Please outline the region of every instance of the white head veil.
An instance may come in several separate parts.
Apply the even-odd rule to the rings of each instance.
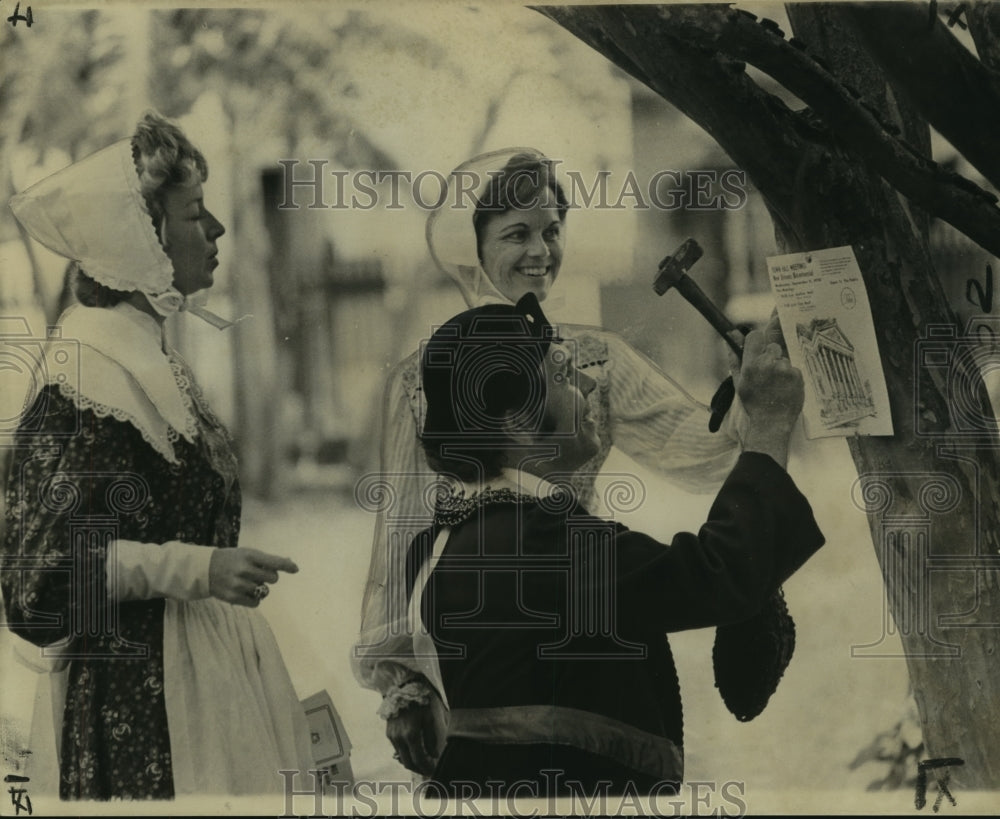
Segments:
[[[479,259],[473,220],[477,204],[483,196],[490,182],[508,163],[514,156],[523,155],[546,161],[546,156],[536,149],[525,147],[514,147],[484,153],[470,159],[455,168],[448,176],[446,192],[441,204],[428,217],[426,228],[426,240],[432,257],[439,268],[455,281],[470,308],[490,304],[512,304],[510,300],[499,291],[484,272]],[[553,302],[551,298],[546,301],[547,308],[552,308]]]
[[[75,262],[96,282],[116,290],[142,292],[156,312],[163,316],[185,309],[220,328],[230,324],[184,297],[173,285],[174,269],[156,234],[153,220],[141,191],[139,176],[133,159],[131,139],[123,139],[45,178],[10,200],[11,210],[29,235],[50,250]]]

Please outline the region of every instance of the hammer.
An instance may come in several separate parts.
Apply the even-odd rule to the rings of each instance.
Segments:
[[[699,244],[692,238],[688,238],[673,255],[665,257],[660,263],[653,287],[658,295],[662,295],[673,287],[696,309],[701,313],[723,338],[740,360],[742,358],[743,336],[739,330],[703,292],[695,281],[685,272],[701,258],[703,251]]]

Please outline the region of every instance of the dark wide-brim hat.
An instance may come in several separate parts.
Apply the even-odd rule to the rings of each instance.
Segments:
[[[556,332],[545,316],[535,295],[529,292],[514,305],[491,304],[467,310],[442,325],[424,345],[421,360],[422,385],[426,403],[426,414],[422,437],[426,441],[453,440],[457,442],[484,443],[505,437],[504,422],[510,419],[522,429],[538,430],[542,421],[546,396],[544,361]]]

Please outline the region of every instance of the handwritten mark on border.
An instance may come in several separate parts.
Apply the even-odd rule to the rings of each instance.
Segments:
[[[15,28],[18,22],[25,22],[27,27],[30,28],[33,23],[33,15],[31,6],[27,6],[24,14],[20,14],[20,3],[17,2],[13,13],[5,19]]]
[[[922,810],[926,803],[927,771],[944,768],[943,774],[937,777],[938,794],[932,807],[933,812],[937,813],[940,808],[943,798],[947,797],[952,806],[958,806],[948,787],[951,775],[950,768],[964,765],[964,759],[954,757],[933,759],[923,760],[918,763],[918,773],[915,796],[915,806],[917,810]]]

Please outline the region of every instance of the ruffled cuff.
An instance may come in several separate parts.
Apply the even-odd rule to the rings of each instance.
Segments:
[[[380,692],[384,697],[391,690],[423,676],[420,671],[415,659],[412,655],[412,639],[408,634],[398,647],[398,652],[395,659],[375,658],[368,676],[370,681],[368,686]],[[409,657],[403,654],[404,648],[410,652]],[[380,643],[372,643],[378,645],[382,651],[386,651]]]
[[[108,593],[111,599],[125,601],[158,598],[171,598],[189,601],[210,597],[209,584],[209,567],[214,548],[175,541],[160,544],[146,543],[118,539],[109,551],[107,574]]]
[[[429,683],[421,677],[411,679],[403,684],[389,689],[383,697],[383,701],[377,712],[382,719],[388,720],[396,716],[403,710],[413,704],[424,705],[429,704],[433,689]]]
[[[756,615],[744,621],[717,627],[712,655],[715,683],[728,710],[739,720],[744,722],[752,720],[762,712],[776,689],[793,656],[796,636],[794,621],[789,612],[780,587]]]

